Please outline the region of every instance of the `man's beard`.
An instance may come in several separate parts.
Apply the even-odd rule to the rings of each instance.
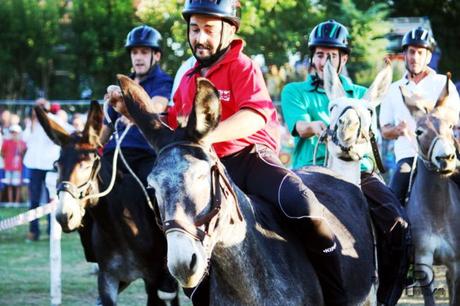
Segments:
[[[212,48],[209,45],[197,44],[194,49],[194,54],[196,58],[200,60],[205,61],[211,58],[214,55],[210,52],[212,52]],[[209,55],[205,56],[199,56],[198,53],[198,48],[204,49],[209,51]]]

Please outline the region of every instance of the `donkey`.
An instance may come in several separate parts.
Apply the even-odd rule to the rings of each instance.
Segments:
[[[210,145],[202,142],[201,138],[217,126],[220,115],[220,104],[218,92],[209,81],[203,78],[198,79],[194,107],[186,125],[173,131],[166,126],[152,110],[148,103],[148,97],[142,88],[125,76],[118,75],[128,115],[139,127],[146,138],[159,154],[148,180],[149,184],[157,190],[157,199],[168,245],[167,258],[169,270],[184,288],[192,288],[199,285],[203,278],[209,273],[210,305],[323,305],[323,300],[319,282],[297,234],[287,230],[279,213],[274,207],[253,196],[245,195],[231,180]],[[347,276],[345,287],[352,305],[360,305],[371,302],[375,297],[370,295],[374,279],[373,250],[372,235],[368,217],[366,202],[357,187],[343,180],[336,178],[330,170],[320,167],[312,167],[298,173],[327,208],[326,214],[341,245],[343,274]]]
[[[329,100],[330,124],[325,133],[328,154],[327,166],[337,172],[346,180],[362,188],[369,204],[371,218],[372,216],[376,248],[377,267],[379,278],[378,299],[385,304],[396,304],[403,288],[408,264],[408,247],[410,239],[410,229],[403,209],[392,192],[383,186],[383,182],[375,175],[361,172],[361,162],[370,162],[374,168],[384,171],[377,145],[372,129],[372,116],[382,96],[386,94],[392,79],[391,61],[385,58],[385,66],[377,75],[373,83],[361,99],[347,98],[335,69],[329,61],[325,64],[324,75],[324,88]]]
[[[408,216],[412,226],[412,231],[415,254],[414,262],[415,266],[415,276],[422,288],[425,305],[435,305],[434,293],[434,280],[433,265],[447,265],[446,275],[451,305],[460,305],[460,221],[458,217],[460,210],[460,190],[451,178],[456,171],[456,142],[453,132],[453,126],[458,122],[458,112],[448,106],[449,89],[449,76],[440,96],[432,110],[421,109],[417,112],[424,112],[423,116],[419,113],[415,135],[417,142],[418,150],[415,176],[407,207]],[[413,105],[417,105],[408,89],[403,87],[401,91],[406,101]]]
[[[35,108],[38,119],[49,137],[57,144],[61,146],[61,154],[57,164],[59,171],[58,204],[56,218],[64,232],[68,233],[86,226],[85,222],[92,222],[92,248],[99,267],[98,278],[98,287],[100,302],[104,305],[115,305],[119,294],[133,281],[139,278],[144,280],[149,305],[167,305],[156,295],[160,279],[167,272],[165,263],[166,249],[166,241],[164,235],[155,222],[155,215],[133,177],[118,174],[113,190],[106,196],[90,199],[91,195],[99,194],[99,190],[105,190],[109,184],[110,174],[100,172],[100,158],[98,152],[100,148],[99,135],[102,127],[103,115],[102,110],[97,101],[92,101],[86,125],[82,133],[77,132],[70,134],[48,117],[40,107]],[[172,301],[172,305],[178,305],[177,295]]]
[[[372,152],[371,143],[373,135],[371,130],[372,126],[372,115],[380,102],[380,98],[385,94],[391,84],[392,76],[391,61],[385,60],[385,67],[379,72],[371,86],[362,99],[347,98],[335,69],[328,59],[325,66],[324,75],[324,88],[330,102],[328,107],[330,112],[330,124],[326,132],[328,157],[327,160],[327,167],[342,175],[348,181],[359,186],[361,181],[360,174],[360,162],[368,154]]]

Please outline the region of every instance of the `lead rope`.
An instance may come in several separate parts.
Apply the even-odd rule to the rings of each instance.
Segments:
[[[142,192],[143,192],[149,206],[152,210],[153,211],[155,212],[155,210],[148,194],[147,191],[142,182],[134,172],[131,167],[130,167],[123,154],[122,150],[120,150],[120,155],[123,162],[125,166],[129,172],[134,178],[141,188]],[[125,131],[129,129],[132,125],[132,123],[129,123]],[[118,141],[118,134],[116,134],[117,145],[119,144]]]
[[[410,194],[412,190],[412,183],[414,176],[416,168],[417,162],[418,157],[416,155],[413,159],[409,181],[408,189],[406,194],[406,198],[404,200],[404,205],[406,208],[409,201],[410,195]]]
[[[321,143],[327,144],[327,130],[329,129],[325,129],[318,138],[318,139],[315,145],[313,153],[313,165],[316,165],[316,160],[319,144],[323,144]],[[323,166],[325,166],[326,165],[328,156],[328,151],[326,147],[325,157],[324,159]]]
[[[107,195],[113,188],[115,182],[117,165],[117,161],[119,153],[121,153],[120,149],[120,145],[123,140],[125,137],[131,126],[132,125],[128,125],[126,129],[123,132],[119,139],[118,138],[117,128],[121,118],[118,118],[115,124],[116,145],[113,159],[112,164],[112,174],[110,183],[106,190],[100,193],[92,194],[90,194],[82,198],[81,201],[87,200],[90,199],[103,197]]]

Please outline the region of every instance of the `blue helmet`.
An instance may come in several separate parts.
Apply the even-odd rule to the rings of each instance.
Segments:
[[[160,42],[162,38],[160,33],[155,29],[149,26],[145,25],[141,25],[132,29],[128,34],[126,39],[125,48],[129,51],[134,47],[149,47],[157,51],[161,51]]]
[[[239,0],[186,0],[182,14],[185,20],[188,22],[192,14],[198,14],[219,17],[235,26],[238,30],[240,23],[240,4]]]
[[[313,54],[315,47],[324,47],[337,48],[343,51],[348,54],[351,52],[348,42],[349,33],[346,27],[340,23],[336,22],[336,21],[332,19],[325,22],[318,24],[312,31],[309,36],[308,47]]]
[[[402,40],[402,49],[405,50],[409,46],[423,47],[433,52],[436,46],[436,43],[430,31],[427,30],[419,26],[419,27],[413,29],[405,34]]]

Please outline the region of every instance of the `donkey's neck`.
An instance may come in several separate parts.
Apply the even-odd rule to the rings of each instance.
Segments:
[[[327,163],[327,167],[331,169],[335,172],[339,174],[347,181],[359,187],[361,182],[360,173],[360,161],[346,161],[342,160],[335,156],[329,154]]]
[[[426,203],[427,201],[431,204],[424,208],[430,210],[434,213],[451,214],[452,210],[457,211],[458,209],[454,203],[460,203],[460,193],[455,183],[447,176],[442,176],[438,173],[428,170],[420,158],[417,162],[417,172],[415,178],[414,185],[411,193],[415,193],[414,196],[421,197]]]
[[[263,246],[260,245],[260,236],[255,227],[251,225],[254,221],[254,214],[246,196],[242,196],[246,199],[240,205],[245,221],[231,225],[226,231],[228,235],[224,241],[217,244],[213,251],[213,258],[212,281],[214,284],[224,296],[220,297],[226,300],[228,296],[228,303],[221,302],[222,305],[230,304],[237,305],[261,305],[264,299],[269,300],[269,286],[267,286],[272,280],[268,280],[266,276],[272,274],[267,271],[271,265],[264,256]]]

